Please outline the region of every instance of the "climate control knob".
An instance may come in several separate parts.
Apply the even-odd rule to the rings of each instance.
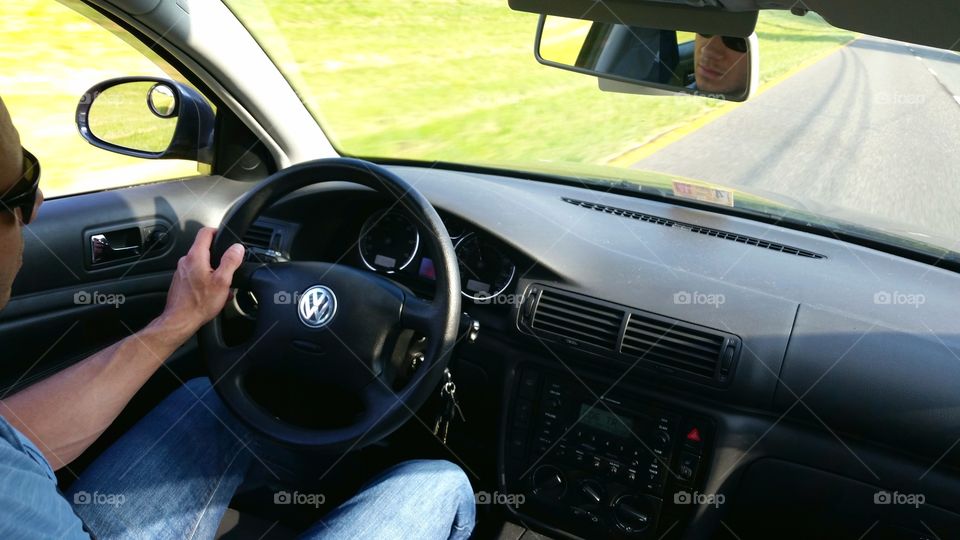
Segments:
[[[614,502],[614,514],[618,527],[624,532],[628,534],[635,534],[643,532],[652,526],[656,515],[656,507],[650,500],[643,496],[629,495],[623,495]]]
[[[600,482],[592,479],[585,479],[580,481],[579,486],[580,494],[584,497],[585,501],[594,504],[601,504],[604,497],[604,489]]]
[[[531,479],[532,485],[531,494],[538,497],[553,499],[558,499],[562,497],[565,492],[567,484],[566,478],[563,472],[558,468],[552,465],[542,465],[535,470]]]

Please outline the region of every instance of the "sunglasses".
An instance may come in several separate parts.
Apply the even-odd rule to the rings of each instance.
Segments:
[[[22,149],[23,157],[23,173],[18,181],[0,197],[0,209],[13,213],[19,207],[21,211],[21,220],[24,225],[29,224],[35,211],[38,197],[40,173],[40,167],[38,159],[25,149]]]
[[[724,45],[728,48],[739,53],[746,53],[748,50],[747,38],[727,36],[720,36]],[[701,32],[700,36],[707,39],[713,38],[714,36],[710,34],[702,34]]]

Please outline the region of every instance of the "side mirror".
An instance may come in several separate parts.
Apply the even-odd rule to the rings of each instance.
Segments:
[[[755,35],[747,37],[716,36],[551,16],[540,15],[535,46],[536,58],[542,64],[601,78],[601,90],[655,94],[682,93],[735,101],[744,101],[751,95],[758,82],[759,55]],[[603,80],[614,81],[620,84],[604,84]]]
[[[186,85],[160,78],[146,77],[124,77],[101,82],[88,90],[81,99],[76,112],[76,122],[82,137],[94,146],[121,154],[150,159],[184,159],[212,164],[215,114],[210,106],[198,92]]]

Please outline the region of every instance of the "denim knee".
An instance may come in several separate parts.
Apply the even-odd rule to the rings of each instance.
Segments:
[[[404,462],[393,468],[391,472],[401,475],[408,474],[416,476],[425,475],[431,477],[431,483],[435,488],[437,492],[446,495],[445,500],[455,503],[454,507],[466,507],[473,508],[475,504],[475,497],[472,486],[467,476],[461,467],[447,460],[438,459],[436,460],[413,460]]]

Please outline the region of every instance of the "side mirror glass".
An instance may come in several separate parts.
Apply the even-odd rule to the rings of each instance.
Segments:
[[[106,80],[87,91],[78,106],[76,120],[82,137],[95,146],[121,154],[153,159],[186,159],[206,163],[211,163],[214,119],[213,110],[198,92],[185,85],[167,80],[146,77]]]
[[[172,118],[176,116],[177,108],[177,102],[176,95],[170,87],[162,83],[156,83],[150,89],[147,94],[147,103],[151,112],[158,117],[163,118]]]
[[[622,83],[618,85],[601,84],[601,89],[617,89],[639,93],[682,93],[735,101],[744,101],[756,85],[759,60],[756,37],[718,36],[542,15],[538,27],[536,43],[536,59],[543,64]]]

